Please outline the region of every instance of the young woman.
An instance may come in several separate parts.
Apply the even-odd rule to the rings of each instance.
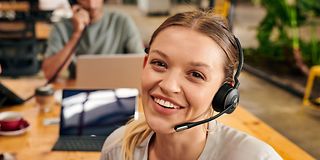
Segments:
[[[150,41],[144,63],[142,77],[142,98],[144,113],[139,119],[131,122],[125,126],[118,129],[108,137],[102,150],[101,160],[113,160],[117,159],[134,160],[203,160],[263,160],[268,159],[277,160],[281,158],[271,147],[258,139],[214,121],[202,124],[178,133],[174,128],[178,125],[188,122],[201,121],[214,115],[213,105],[212,101],[220,87],[226,84],[235,84],[234,71],[238,66],[240,46],[222,19],[210,13],[201,11],[194,11],[177,14],[167,19],[154,33]]]

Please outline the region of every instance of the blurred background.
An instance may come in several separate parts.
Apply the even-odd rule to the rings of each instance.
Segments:
[[[245,56],[245,66],[240,78],[240,90],[241,96],[240,105],[258,117],[316,158],[320,160],[320,122],[320,40],[320,5],[319,0],[157,0],[106,0],[105,7],[109,10],[118,10],[131,16],[138,27],[144,44],[147,45],[153,31],[169,16],[179,12],[198,9],[212,9],[226,18],[233,32],[241,41]],[[69,2],[62,0],[0,0],[0,63],[3,71],[0,78],[43,77],[40,68],[46,46],[46,41],[49,36],[52,24],[63,18],[71,16]]]

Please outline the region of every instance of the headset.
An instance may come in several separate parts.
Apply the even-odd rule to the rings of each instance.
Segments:
[[[237,49],[238,47],[238,51],[239,63],[236,72],[234,76],[234,80],[235,84],[233,85],[232,85],[229,83],[224,83],[219,89],[215,95],[212,102],[212,106],[215,111],[220,112],[221,112],[227,109],[226,113],[230,114],[231,113],[235,110],[236,107],[239,102],[239,95],[238,88],[240,84],[238,78],[242,69],[244,61],[243,55],[243,51],[241,47],[240,41],[234,35],[234,37],[236,44]],[[229,109],[228,108],[231,104],[232,108]]]
[[[212,101],[212,106],[214,110],[214,111],[219,112],[219,113],[207,119],[202,120],[200,121],[192,122],[188,122],[177,125],[174,128],[176,132],[178,132],[197,126],[211,121],[217,118],[226,113],[229,114],[233,112],[236,108],[239,102],[239,93],[238,88],[240,84],[238,78],[242,69],[244,61],[243,52],[240,42],[237,37],[233,36],[236,44],[235,45],[232,43],[237,49],[238,54],[239,62],[236,72],[234,76],[234,85],[231,84],[226,82],[219,88]],[[150,48],[146,48],[145,51],[148,55],[149,49]]]

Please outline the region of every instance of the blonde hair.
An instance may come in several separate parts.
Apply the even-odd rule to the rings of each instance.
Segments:
[[[144,114],[140,114],[138,120],[133,120],[133,119],[126,125],[126,129],[124,134],[122,147],[123,159],[126,160],[131,160],[135,159],[133,157],[134,150],[138,144],[140,144],[149,136],[152,131],[149,127],[145,120]]]
[[[233,34],[229,30],[227,25],[223,19],[219,16],[214,15],[212,12],[202,11],[193,11],[189,12],[179,13],[169,18],[159,26],[153,34],[149,43],[149,47],[150,46],[158,34],[165,29],[172,26],[179,26],[186,27],[206,35],[212,39],[221,47],[224,52],[226,57],[225,68],[225,77],[226,81],[233,82],[233,73],[236,66],[238,62],[237,46]],[[152,131],[148,125],[143,115],[137,120],[135,120],[128,123],[125,132],[122,144],[122,151],[124,160],[134,160],[134,151],[137,145],[141,144],[150,134]],[[208,116],[213,114],[213,109],[208,115]]]

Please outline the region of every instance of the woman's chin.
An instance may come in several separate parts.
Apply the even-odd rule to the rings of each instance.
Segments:
[[[147,119],[147,122],[149,126],[155,133],[162,134],[169,134],[175,132],[174,128],[175,127],[171,125],[173,124],[161,123],[161,120],[157,120],[149,121]]]

